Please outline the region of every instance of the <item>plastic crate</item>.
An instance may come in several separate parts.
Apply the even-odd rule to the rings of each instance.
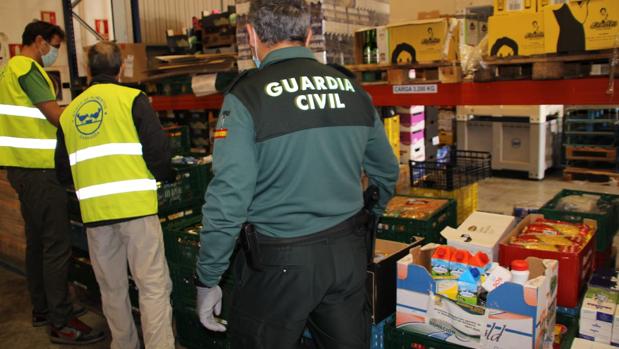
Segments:
[[[474,212],[478,210],[478,200],[479,184],[475,183],[458,189],[450,191],[437,189],[423,188],[410,188],[410,194],[417,196],[452,199],[456,201],[457,211],[457,224],[460,225]]]
[[[184,347],[188,349],[200,349],[205,348],[222,349],[226,349],[230,348],[230,341],[228,336],[228,332],[213,332],[206,329],[200,322],[197,314],[194,309],[188,308],[174,308],[174,316],[176,324],[176,337],[179,343]]]
[[[172,299],[174,308],[178,308],[195,309],[196,303],[195,268],[195,266],[181,266],[173,264],[169,264],[171,278],[173,283]],[[233,274],[230,269],[223,274],[218,285],[222,288],[223,295],[222,314],[220,318],[227,319],[229,310],[232,304],[234,284],[234,279]]]
[[[176,211],[167,214],[159,213],[159,220],[161,225],[164,232],[167,230],[174,229],[181,227],[189,220],[193,220],[197,222],[201,221],[202,217],[202,205],[192,207],[180,208]]]
[[[591,219],[597,221],[596,246],[596,251],[605,251],[612,243],[613,238],[619,227],[619,195],[615,195],[564,189],[542,207],[539,211],[547,218],[569,222],[582,223],[583,219]],[[581,195],[583,194],[600,195],[602,200],[609,206],[607,212],[603,213],[590,213],[567,211],[559,210],[555,208],[561,198],[571,195]]]
[[[195,207],[203,204],[206,189],[212,177],[210,164],[197,164],[195,165],[175,165],[174,167],[177,173],[176,181],[169,183],[158,183],[158,189],[157,193],[159,209],[159,213],[163,215],[174,212],[186,207]]]
[[[465,151],[451,151],[450,158],[445,162],[419,161],[409,161],[410,173],[411,187],[417,187],[446,190],[450,191],[456,189],[475,183],[491,176],[491,154],[487,152]]]
[[[385,217],[381,217],[377,232],[377,238],[381,239],[401,242],[406,243],[411,243],[415,237],[423,237],[425,242],[445,243],[445,239],[439,234],[446,226],[457,227],[456,218],[456,201],[449,199],[445,199],[447,202],[443,207],[439,209],[430,217],[424,220],[401,218]],[[407,196],[413,198],[425,198],[420,196]]]
[[[77,257],[73,256],[70,261],[68,280],[71,283],[82,291],[91,302],[95,303],[100,303],[100,291],[90,260],[85,257]]]
[[[170,126],[163,129],[168,137],[169,141],[169,146],[170,150],[173,155],[188,155],[191,151],[191,146],[190,135],[188,126]]]
[[[385,348],[394,349],[461,349],[465,347],[450,343],[424,335],[401,330],[396,328],[394,323],[389,323],[385,325],[384,334],[384,342]]]

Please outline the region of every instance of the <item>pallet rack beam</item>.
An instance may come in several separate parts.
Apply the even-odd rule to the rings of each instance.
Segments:
[[[528,80],[476,83],[470,82],[447,84],[429,84],[428,88],[422,89],[424,93],[402,93],[407,91],[402,85],[370,84],[363,86],[371,95],[376,106],[396,106],[417,105],[440,106],[469,105],[545,105],[552,104],[575,105],[619,105],[619,91],[613,95],[606,94],[609,78],[586,78],[579,79],[536,81]],[[199,98],[192,95],[182,95],[178,96],[152,96],[153,107],[158,110],[207,109],[220,109],[223,98],[220,94]],[[405,85],[409,86],[421,86],[419,85]]]

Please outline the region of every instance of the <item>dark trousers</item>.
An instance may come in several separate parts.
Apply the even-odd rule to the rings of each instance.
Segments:
[[[235,263],[236,284],[230,318],[232,349],[289,349],[298,347],[303,332],[307,325],[319,348],[338,349],[369,349],[370,325],[369,306],[366,289],[366,230],[358,228],[353,218],[333,228],[308,237],[291,239],[277,239],[260,237],[261,270],[255,270],[249,267],[242,252]]]
[[[68,271],[71,254],[71,246],[70,229],[67,211],[67,195],[65,189],[59,184],[54,170],[49,170],[9,168],[7,172],[9,181],[18,194],[21,205],[21,211],[25,223],[26,243],[26,269],[28,286],[34,313],[48,313],[48,319],[51,324],[58,327],[64,326],[69,319],[72,311],[72,306],[69,300],[68,287]]]

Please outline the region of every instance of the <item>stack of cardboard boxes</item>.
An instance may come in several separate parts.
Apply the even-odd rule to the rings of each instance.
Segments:
[[[619,2],[615,0],[595,0],[579,1],[557,0],[494,0],[494,16],[489,19],[489,31],[488,52],[490,56],[504,57],[509,56],[529,56],[550,53],[574,53],[597,50],[610,49],[616,46],[619,41]]]

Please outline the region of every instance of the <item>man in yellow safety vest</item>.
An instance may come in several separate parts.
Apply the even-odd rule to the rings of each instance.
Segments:
[[[66,191],[58,182],[54,168],[54,150],[56,146],[56,128],[62,110],[56,102],[56,96],[52,82],[43,68],[52,65],[57,57],[64,33],[60,27],[46,22],[34,21],[26,26],[22,36],[23,48],[20,55],[13,57],[0,71],[0,166],[6,167],[8,179],[18,194],[26,233],[26,266],[28,286],[33,308],[32,321],[34,327],[49,325],[51,342],[65,344],[90,344],[104,339],[104,333],[92,329],[76,318],[87,311],[82,307],[73,308],[68,295],[68,271],[71,254],[71,243]]]
[[[121,71],[122,59],[119,47],[111,42],[101,42],[88,49],[88,67],[91,77],[91,86],[72,102],[61,115],[56,160],[59,178],[62,183],[73,181],[79,202],[82,219],[86,227],[90,256],[96,278],[101,290],[102,306],[112,334],[112,349],[139,349],[139,341],[132,315],[128,292],[127,261],[132,276],[138,286],[142,328],[145,348],[174,349],[170,297],[172,285],[164,252],[162,231],[158,217],[157,180],[166,180],[173,176],[168,140],[162,129],[157,115],[152,108],[147,97],[139,90],[118,85],[118,79]]]

